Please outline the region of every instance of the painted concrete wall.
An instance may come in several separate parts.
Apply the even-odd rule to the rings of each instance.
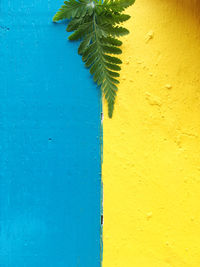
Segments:
[[[95,90],[94,84],[77,53],[78,44],[73,44],[67,41],[65,24],[52,24],[52,17],[64,1],[24,0],[0,0],[0,7],[0,267],[100,267],[100,196],[101,182],[100,127],[100,115],[101,107],[99,91]]]
[[[103,267],[194,267],[200,266],[199,248],[200,244],[200,2],[196,0],[137,0],[135,5],[129,11],[133,18],[127,24],[132,33],[124,41],[123,67],[117,103],[113,119],[109,120],[106,116],[104,122],[104,157],[103,170],[104,192],[104,256]]]

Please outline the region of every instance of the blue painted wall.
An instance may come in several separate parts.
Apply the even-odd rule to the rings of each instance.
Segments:
[[[101,185],[100,138],[100,94],[82,63],[80,58],[77,54],[77,44],[68,42],[64,23],[56,24],[51,23],[53,15],[64,1],[44,0],[1,0],[0,5],[0,267],[100,267],[100,189]]]

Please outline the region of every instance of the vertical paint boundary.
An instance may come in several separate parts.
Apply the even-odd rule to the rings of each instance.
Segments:
[[[103,155],[103,116],[104,118],[103,111],[103,106],[102,91],[100,91],[100,114],[101,118],[100,125],[100,164],[101,162],[100,171],[101,169],[100,177],[101,181],[100,198],[100,266],[102,267],[103,261],[103,225],[104,221],[103,212],[103,184],[102,173]]]

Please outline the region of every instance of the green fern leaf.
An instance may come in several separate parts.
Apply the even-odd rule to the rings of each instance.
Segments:
[[[69,38],[69,40],[73,41],[78,40],[85,36],[87,34],[91,32],[93,28],[92,28],[93,26],[91,21],[86,23],[85,23],[79,26],[77,30],[67,38]]]
[[[122,41],[119,40],[115,38],[109,36],[107,37],[103,37],[102,36],[101,41],[105,44],[116,46],[121,46],[122,45]]]
[[[106,23],[110,24],[111,23],[113,25],[121,23],[126,21],[130,19],[130,16],[126,14],[123,14],[106,12],[104,14],[103,12],[99,18],[101,22],[102,23]]]
[[[116,36],[118,37],[123,36],[129,34],[129,32],[126,28],[117,26],[114,27],[109,25],[110,26],[106,26],[104,30],[108,33],[107,34],[111,35],[115,37]]]
[[[130,15],[126,14],[117,14],[119,15],[114,14],[111,19],[113,22],[113,23],[118,24],[126,21],[130,19]]]
[[[79,56],[80,55],[82,55],[86,50],[89,46],[91,42],[92,37],[90,37],[92,36],[88,34],[85,36],[84,37],[78,49]]]
[[[71,32],[77,30],[79,26],[86,22],[86,21],[85,17],[81,18],[83,17],[79,18],[75,18],[69,22],[66,30],[69,32]]]
[[[90,72],[93,76],[94,81],[100,86],[103,93],[108,104],[108,114],[110,118],[112,117],[114,108],[115,101],[118,89],[117,84],[119,84],[119,80],[117,79],[120,75],[119,73],[121,69],[119,65],[123,63],[118,57],[112,55],[118,55],[122,53],[120,47],[123,42],[115,37],[120,37],[130,33],[127,29],[119,25],[130,18],[130,16],[122,13],[125,9],[133,4],[135,0],[69,0],[64,2],[64,4],[56,14],[53,19],[53,21],[58,21],[64,19],[70,19],[67,28],[67,32],[73,32],[68,38],[72,41],[81,40],[78,52],[82,57],[83,62],[85,62],[85,66],[90,69]]]
[[[105,0],[103,4],[103,7],[104,5],[105,9],[110,10],[115,12],[119,12],[119,13],[123,11],[130,6],[134,4],[135,0]]]
[[[117,65],[109,63],[105,62],[107,63],[105,63],[108,68],[112,70],[119,71],[121,70],[121,67]]]
[[[109,62],[112,63],[118,64],[122,64],[122,61],[120,59],[116,57],[110,56],[106,54],[107,55],[103,55],[104,59]]]
[[[120,48],[112,46],[104,45],[102,45],[102,51],[103,49],[104,53],[115,54],[121,54],[122,52],[122,50]]]
[[[87,60],[85,64],[85,65],[88,69],[92,64],[94,64],[95,61],[98,55],[98,53],[96,52],[92,54]],[[83,61],[85,61],[84,58]]]
[[[83,1],[69,0],[64,2],[65,6],[64,4],[60,9],[55,15],[53,18],[54,23],[55,22],[60,20],[73,18],[76,17],[83,17],[86,15],[87,11],[87,6],[88,2],[87,0]]]

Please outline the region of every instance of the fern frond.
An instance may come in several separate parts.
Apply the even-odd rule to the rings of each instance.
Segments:
[[[119,36],[124,36],[128,34],[129,34],[129,30],[127,30],[127,29],[123,27],[115,26],[107,25],[109,26],[105,26],[104,31],[108,34],[114,36],[121,37]]]
[[[114,25],[119,24],[126,21],[130,19],[130,15],[125,14],[121,14],[117,13],[119,14],[108,12],[104,12],[103,14],[103,11],[99,17],[99,20],[100,18],[102,24],[105,23]]]
[[[96,20],[97,19],[93,20],[94,25],[94,29],[92,33],[94,42],[90,44],[83,54],[83,61],[86,61],[86,67],[90,67],[90,72],[93,76],[95,82],[100,85],[103,92],[108,103],[109,117],[112,117],[114,106],[116,96],[117,88],[116,84],[120,82],[114,77],[119,77],[119,72],[121,68],[117,65],[120,64],[121,60],[115,57],[110,56],[106,54],[119,54],[123,51],[114,44],[120,45],[120,41],[111,37],[102,37],[102,27],[96,24]],[[110,46],[110,42],[112,43]]]
[[[55,22],[60,20],[73,18],[78,17],[83,17],[86,15],[87,11],[87,7],[88,1],[86,0],[77,1],[75,0],[64,1],[65,6],[64,4],[60,9],[55,15],[53,18],[54,23]]]
[[[87,33],[91,32],[93,28],[92,29],[93,25],[91,21],[84,23],[80,25],[76,31],[74,31],[74,33],[69,36],[68,39],[72,41],[78,40],[85,36]]]
[[[117,39],[109,36],[107,37],[101,37],[101,39],[103,43],[115,46],[121,46],[122,45],[122,41],[121,41]]]
[[[68,32],[74,32],[68,37],[70,41],[80,40],[81,42],[78,50],[78,54],[82,55],[82,59],[88,69],[89,68],[95,82],[100,86],[103,93],[108,104],[108,114],[111,119],[113,113],[116,96],[118,89],[116,85],[120,83],[118,79],[121,68],[119,65],[123,63],[118,57],[113,55],[118,55],[122,53],[121,46],[123,42],[115,37],[122,37],[130,32],[127,29],[119,25],[130,18],[130,16],[122,13],[126,8],[133,4],[135,0],[105,0],[104,2],[101,0],[68,0],[54,16],[53,21],[56,21],[64,19],[70,19],[67,29]]]
[[[112,63],[118,64],[122,64],[122,61],[120,59],[116,57],[110,56],[106,54],[107,55],[103,55],[104,59],[109,62]]]
[[[103,3],[103,7],[104,5],[105,9],[110,10],[115,12],[119,12],[119,13],[123,11],[130,6],[134,4],[135,0],[105,0]]]
[[[85,17],[81,18],[83,17],[79,18],[75,18],[69,22],[66,30],[69,32],[71,32],[77,30],[79,26],[86,22],[86,21]]]
[[[79,45],[78,51],[79,55],[82,55],[86,50],[89,46],[92,40],[92,35],[90,34],[88,34],[84,36],[82,41],[81,42],[80,47]]]
[[[102,47],[102,51],[105,53],[112,54],[116,54],[117,55],[122,53],[122,50],[120,48],[112,46],[106,45],[103,44]]]

